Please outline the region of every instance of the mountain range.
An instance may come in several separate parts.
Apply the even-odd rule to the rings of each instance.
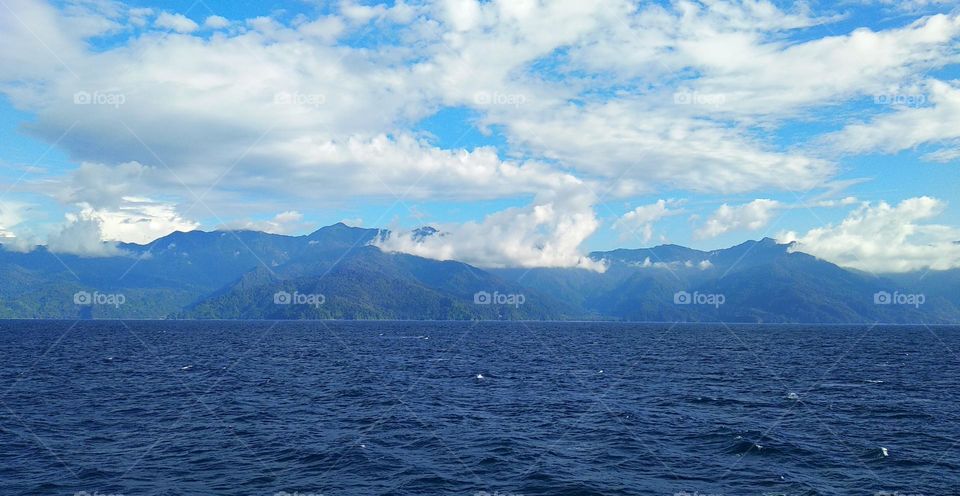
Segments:
[[[342,222],[303,236],[287,236],[254,231],[175,232],[145,245],[120,243],[120,255],[96,258],[54,253],[41,246],[27,253],[0,248],[0,318],[245,319],[448,319],[608,320],[657,322],[960,323],[960,270],[878,275],[846,269],[770,240],[749,241],[727,249],[706,251],[671,245],[590,253],[589,257],[606,265],[605,272],[574,268],[532,268],[486,269],[455,261],[440,261],[399,253],[387,253],[370,244],[388,231],[345,226]],[[415,239],[442,234],[426,226],[415,231]]]

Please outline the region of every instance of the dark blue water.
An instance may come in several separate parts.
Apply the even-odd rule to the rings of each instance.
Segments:
[[[960,494],[959,328],[671,326],[601,324],[435,323],[37,322],[0,323],[0,494],[248,495],[459,494],[469,495],[638,494]]]

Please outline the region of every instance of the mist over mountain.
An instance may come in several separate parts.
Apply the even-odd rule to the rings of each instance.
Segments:
[[[308,319],[599,320],[695,322],[950,323],[960,321],[960,270],[877,275],[846,269],[765,238],[720,250],[704,251],[673,245],[590,253],[590,259],[605,265],[605,272],[574,268],[529,268],[485,269],[456,261],[443,261],[384,251],[370,244],[388,234],[385,230],[351,227],[339,223],[302,236],[287,236],[254,231],[175,232],[145,245],[119,244],[122,255],[96,258],[53,253],[43,246],[27,253],[0,249],[0,318],[246,319]],[[440,235],[434,228],[424,227],[413,231],[417,237]]]

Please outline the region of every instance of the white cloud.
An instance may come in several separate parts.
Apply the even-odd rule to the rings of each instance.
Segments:
[[[821,200],[814,202],[811,206],[830,208],[842,207],[856,204],[860,201],[856,197],[848,196],[841,199]]]
[[[17,99],[31,98],[33,92],[27,89],[9,85],[11,81],[21,80],[25,81],[38,80],[54,77],[57,72],[66,72],[70,69],[64,64],[81,56],[82,48],[77,41],[79,28],[71,26],[61,18],[55,8],[45,3],[28,0],[11,0],[3,4],[3,15],[0,15],[0,30],[3,34],[4,40],[0,45],[0,79],[4,84],[4,90],[13,93]],[[12,16],[7,9],[16,14]]]
[[[592,42],[573,48],[573,62],[591,71],[609,74],[622,81],[640,78],[658,87],[666,83],[674,91],[678,85],[688,85],[690,91],[724,97],[721,106],[685,105],[675,111],[720,116],[731,114],[744,118],[785,119],[814,106],[828,106],[858,96],[872,95],[933,68],[942,67],[956,61],[953,45],[960,31],[960,16],[939,15],[920,19],[906,26],[878,31],[862,27],[849,33],[797,41],[790,36],[796,28],[832,22],[836,18],[813,18],[803,11],[788,15],[770,2],[675,2],[672,9],[651,6],[607,29],[589,33]],[[697,78],[684,77],[686,70],[697,72]]]
[[[68,178],[57,188],[56,193],[59,200],[68,204],[84,204],[97,208],[117,209],[125,196],[131,196],[138,192],[143,195],[148,183],[157,177],[156,170],[136,162],[127,162],[113,167],[97,163],[84,162],[70,174]]]
[[[154,15],[153,9],[149,8],[132,8],[128,11],[129,21],[135,27],[141,28],[147,25],[148,18]]]
[[[14,201],[2,201],[0,204],[0,245],[2,245],[4,250],[19,252],[28,252],[33,250],[37,244],[32,234],[16,228],[27,221],[29,212],[33,206],[26,203]]]
[[[38,244],[34,238],[22,236],[12,236],[8,237],[4,236],[0,236],[0,244],[3,250],[20,253],[28,253],[34,250]]]
[[[25,212],[29,207],[28,205],[18,202],[5,201],[0,203],[0,237],[9,238],[16,237],[11,230],[25,220]]]
[[[515,116],[508,124],[517,144],[535,153],[571,164],[578,170],[599,175],[619,187],[618,195],[632,195],[648,192],[663,186],[689,191],[739,193],[765,188],[788,190],[807,190],[821,185],[836,172],[833,163],[799,154],[779,152],[740,131],[716,122],[673,115],[674,111],[668,108],[648,107],[644,102],[623,100],[579,107],[569,106],[542,113],[525,113]]]
[[[906,272],[925,269],[942,270],[960,267],[960,230],[952,227],[924,222],[939,216],[947,205],[939,199],[924,196],[907,199],[894,206],[884,202],[863,205],[849,214],[840,224],[813,229],[804,234],[792,232],[781,233],[778,237],[782,242],[797,242],[793,250],[811,254],[842,266],[878,273]]]
[[[466,18],[449,20],[455,31],[445,37],[446,44],[433,63],[423,65],[424,74],[432,75],[438,90],[450,105],[469,105],[482,112],[482,124],[504,126],[513,146],[531,155],[550,158],[608,183],[614,195],[625,196],[647,193],[663,185],[685,190],[743,192],[765,187],[800,190],[817,187],[836,172],[833,163],[796,153],[784,153],[765,143],[746,128],[698,116],[703,106],[675,104],[673,96],[675,85],[665,89],[663,81],[643,81],[637,86],[637,73],[626,76],[625,87],[603,86],[625,66],[639,67],[622,61],[635,51],[623,48],[641,42],[650,56],[638,73],[652,72],[654,77],[663,75],[663,66],[680,73],[687,69],[706,70],[689,51],[683,51],[676,29],[691,15],[681,6],[671,13],[653,5],[639,10],[630,2],[588,2],[528,4],[509,8],[496,1],[457,13]],[[811,23],[782,14],[768,2],[758,2],[745,17],[733,7],[710,19],[706,28],[721,29],[732,20],[763,25],[770,29]],[[565,76],[563,86],[540,81],[526,70],[531,64],[554,62],[560,66],[556,71]],[[556,58],[556,50],[568,50],[574,54],[592,50],[611,32],[620,33],[605,57],[595,53],[585,57]],[[726,3],[715,2],[710,5],[722,11]],[[676,85],[675,75],[662,79]],[[571,74],[584,70],[583,80]],[[765,113],[774,111],[768,106],[760,105]],[[682,36],[696,37],[696,33],[681,32]],[[448,9],[439,16],[450,16]],[[761,43],[757,36],[750,43]]]
[[[220,29],[228,27],[230,25],[230,21],[226,18],[218,15],[211,15],[206,18],[204,22],[204,27],[211,29]]]
[[[939,15],[917,21],[905,27],[878,32],[865,28],[858,29],[849,34],[816,39],[803,43],[759,43],[757,39],[746,45],[708,48],[715,39],[701,38],[691,49],[710,50],[702,53],[717,54],[726,49],[727,57],[703,60],[709,72],[696,82],[699,88],[724,94],[736,111],[777,117],[813,105],[824,106],[859,96],[871,96],[927,70],[948,65],[955,56],[952,48],[960,31],[960,17]]]
[[[905,12],[912,13],[923,12],[935,8],[949,7],[955,4],[955,0],[860,0],[855,3],[861,3],[867,5],[881,5],[890,10],[900,13]]]
[[[298,31],[302,34],[308,37],[317,39],[327,43],[335,41],[338,37],[346,31],[347,27],[343,20],[339,17],[333,16],[328,16],[304,23],[298,27]]]
[[[96,209],[87,204],[80,203],[82,209],[78,218],[97,222],[102,240],[111,242],[116,241],[141,244],[147,244],[158,238],[176,231],[191,231],[199,228],[199,223],[185,219],[178,214],[175,206],[153,201],[147,198],[124,197],[116,209],[100,208]]]
[[[591,207],[593,199],[591,195],[571,192],[565,194],[545,195],[526,207],[508,209],[489,215],[481,222],[469,222],[459,225],[441,225],[439,230],[444,234],[417,238],[407,233],[394,232],[388,239],[376,243],[381,249],[406,253],[442,260],[458,260],[481,267],[575,267],[603,271],[604,266],[581,254],[580,246],[597,228],[599,223]]]
[[[78,218],[96,221],[102,240],[144,244],[175,231],[189,231],[199,228],[199,223],[184,218],[178,211],[175,202],[153,200],[147,196],[154,192],[161,192],[165,189],[164,182],[172,179],[162,170],[135,162],[130,162],[114,166],[85,162],[60,183],[45,182],[46,187],[53,188],[53,195],[64,204],[79,209]]]
[[[694,234],[699,239],[712,238],[734,230],[747,230],[754,231],[768,225],[777,211],[785,207],[781,202],[768,199],[757,199],[749,203],[736,206],[731,206],[725,203],[718,208]]]
[[[177,13],[162,12],[155,20],[155,26],[162,29],[166,29],[174,31],[178,33],[190,33],[197,30],[199,27],[197,23],[184,15]]]
[[[951,148],[942,148],[936,151],[925,154],[922,158],[924,160],[932,162],[945,163],[955,162],[960,160],[960,148]]]
[[[102,257],[121,256],[125,254],[114,242],[102,242],[101,225],[98,219],[86,218],[81,215],[67,214],[68,223],[60,231],[49,236],[47,246],[50,252],[76,255],[83,257]]]
[[[883,152],[892,154],[924,144],[945,142],[949,145],[960,138],[960,87],[957,82],[949,83],[933,80],[924,85],[929,95],[924,99],[930,104],[918,107],[898,106],[893,113],[884,113],[870,121],[848,125],[839,132],[827,136],[823,139],[833,147],[841,151],[851,153]],[[955,143],[954,145],[926,155],[933,161],[952,161],[957,155]]]
[[[675,200],[665,200],[661,199],[654,203],[640,206],[628,212],[618,219],[613,225],[614,229],[620,230],[623,235],[629,234],[634,235],[639,231],[643,242],[645,243],[650,241],[653,235],[653,227],[656,222],[666,217],[678,215],[684,212],[680,209],[672,208],[678,206],[683,202]]]
[[[630,264],[636,267],[643,268],[648,268],[674,270],[682,268],[694,268],[703,271],[713,268],[713,264],[708,260],[702,260],[698,262],[694,262],[693,260],[665,262],[653,262],[650,257],[645,257],[644,261],[639,263],[635,262]]]

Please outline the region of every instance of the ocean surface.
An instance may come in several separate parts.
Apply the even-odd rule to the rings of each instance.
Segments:
[[[5,321],[0,324],[0,494],[127,495],[561,495],[960,495],[960,327],[647,325],[580,323],[363,322],[121,322]]]

